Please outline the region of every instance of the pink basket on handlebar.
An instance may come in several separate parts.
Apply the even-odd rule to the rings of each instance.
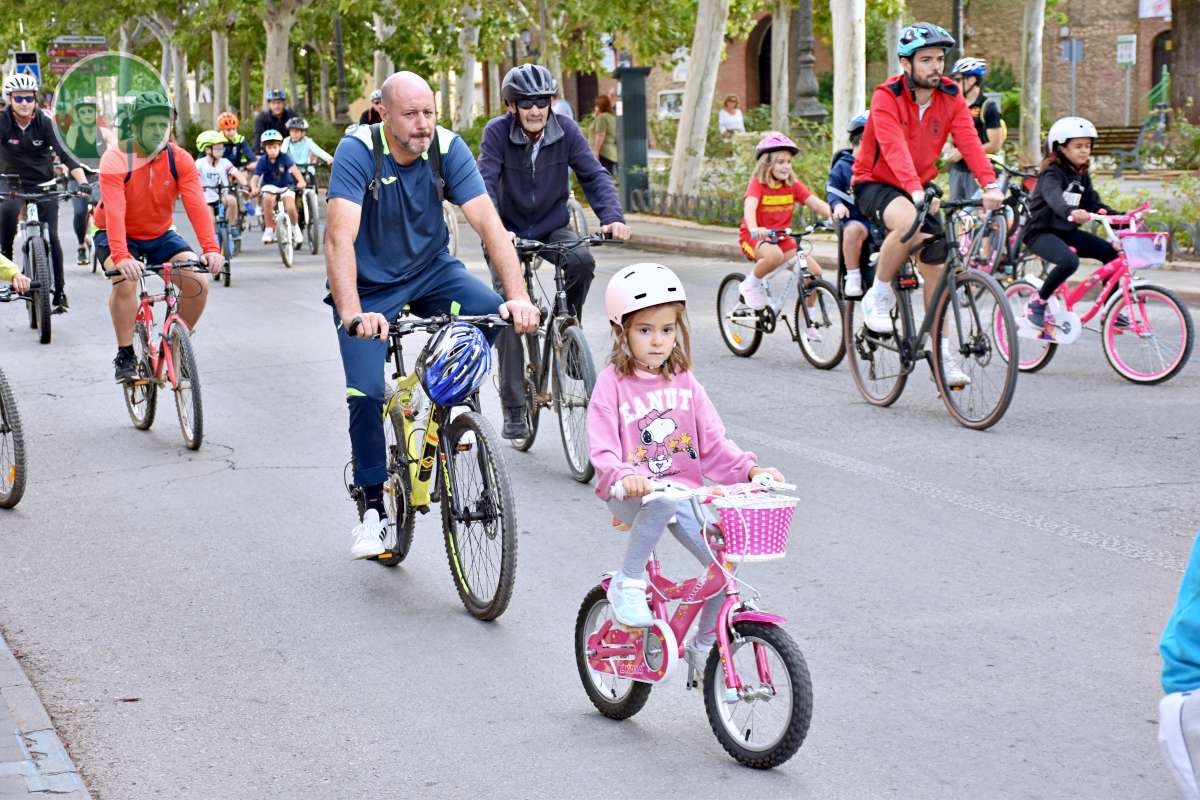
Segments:
[[[725,555],[729,561],[763,561],[783,558],[786,554],[791,523],[795,508],[798,503],[798,499],[773,495],[760,495],[747,497],[716,497],[712,502],[719,514],[725,541]]]
[[[1165,263],[1167,253],[1168,233],[1159,231],[1130,231],[1118,234],[1123,249],[1125,253],[1128,264],[1131,269],[1137,269],[1157,267]]]

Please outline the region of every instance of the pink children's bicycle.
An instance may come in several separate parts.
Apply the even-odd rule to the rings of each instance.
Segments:
[[[676,583],[662,575],[656,555],[649,559],[647,599],[656,621],[649,628],[627,628],[615,621],[606,594],[611,572],[587,594],[579,611],[575,633],[576,660],[583,686],[595,707],[607,717],[623,721],[642,709],[653,687],[669,681],[680,662],[687,668],[687,689],[701,686],[711,729],[728,753],[744,765],[765,770],[783,764],[801,747],[809,728],[813,704],[811,681],[805,659],[793,638],[782,628],[785,618],[759,610],[753,601],[740,599],[740,585],[755,591],[736,574],[742,563],[782,558],[786,553],[788,530],[797,500],[774,493],[796,488],[759,475],[752,484],[691,488],[668,483],[655,483],[654,496],[691,501],[693,513],[702,522],[712,561],[704,575]],[[726,595],[717,622],[717,639],[709,653],[702,675],[688,667],[683,652],[684,637],[707,599],[718,593]],[[677,603],[673,615],[667,612],[670,603]],[[706,509],[715,509],[719,523]]]
[[[1101,267],[1072,290],[1064,283],[1048,301],[1044,329],[1036,329],[1025,320],[1025,307],[1041,288],[1041,281],[1031,277],[1014,282],[1005,289],[1018,327],[1019,346],[1018,365],[1022,372],[1036,372],[1047,365],[1060,345],[1075,343],[1085,325],[1099,313],[1102,348],[1110,366],[1128,381],[1141,384],[1161,383],[1175,376],[1186,365],[1194,345],[1194,324],[1188,309],[1170,289],[1143,281],[1135,272],[1165,264],[1168,233],[1144,230],[1144,217],[1153,210],[1146,203],[1124,215],[1090,215],[1092,220],[1100,223],[1120,252],[1119,258]],[[1091,289],[1102,285],[1100,294],[1082,318],[1073,309]],[[998,335],[1001,356],[1008,359],[1007,338]],[[994,320],[998,332],[1003,330],[1004,321],[998,315]]]

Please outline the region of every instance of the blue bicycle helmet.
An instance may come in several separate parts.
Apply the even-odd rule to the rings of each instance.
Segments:
[[[860,133],[864,130],[868,120],[869,111],[865,111],[852,118],[847,127],[847,133],[853,135]]]
[[[439,330],[427,343],[416,360],[415,371],[429,398],[436,404],[451,406],[462,402],[481,386],[491,368],[491,349],[483,334],[477,327],[461,322],[454,322]]]
[[[911,58],[918,50],[937,47],[946,52],[955,46],[956,42],[952,35],[943,28],[934,24],[923,22],[918,22],[905,27],[901,32],[898,42],[897,53],[899,57]]]

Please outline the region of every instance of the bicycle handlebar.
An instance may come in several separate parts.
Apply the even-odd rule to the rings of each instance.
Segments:
[[[208,271],[207,265],[203,262],[197,259],[191,259],[163,263],[165,264],[154,265],[148,264],[143,261],[143,272],[157,274],[161,274],[164,269],[174,270],[178,269],[190,271]],[[105,270],[103,274],[107,277],[120,277],[123,273],[119,270],[114,269],[112,270]]]
[[[781,239],[786,236],[790,236],[797,239],[801,239],[818,231],[828,231],[833,230],[832,225],[820,224],[815,223],[807,226],[802,229],[794,230],[788,227],[782,228],[770,228],[767,235],[763,240],[765,243],[778,244]]]
[[[651,492],[643,497],[643,502],[653,497],[658,496],[677,501],[698,497],[717,496],[712,486],[691,487],[669,480],[656,481],[651,480]],[[797,485],[776,481],[768,475],[764,473],[749,481],[767,492],[776,492],[793,491],[797,490]],[[613,499],[622,500],[626,499],[625,491],[622,482],[617,482],[612,487],[610,492]]]
[[[5,303],[20,299],[30,299],[25,294],[14,292],[12,285],[5,285],[0,290],[0,301]],[[31,281],[29,288],[31,290],[42,288],[42,284],[37,281]]]
[[[455,321],[462,322],[484,328],[496,328],[509,326],[510,322],[496,314],[484,315],[459,315],[442,314],[424,318],[399,318],[389,323],[389,335],[401,337],[420,331],[432,333]],[[355,337],[362,320],[356,316],[346,328],[349,337]]]
[[[535,240],[518,238],[514,240],[513,244],[519,255],[534,255],[549,251],[563,253],[585,245],[590,246],[599,246],[611,244],[624,244],[624,242],[601,233],[592,235],[575,240],[547,243]]]
[[[923,225],[927,216],[930,204],[932,200],[942,195],[942,190],[933,183],[925,187],[923,200],[916,204],[917,215],[909,229],[901,238],[901,243],[907,243]]]

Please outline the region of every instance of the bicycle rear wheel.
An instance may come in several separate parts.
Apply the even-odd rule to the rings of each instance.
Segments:
[[[305,206],[306,226],[305,232],[311,254],[318,255],[320,244],[320,230],[319,209],[316,191],[306,191],[304,197]]]
[[[569,471],[574,479],[582,483],[588,483],[595,474],[590,459],[587,432],[587,413],[589,400],[596,380],[596,374],[591,352],[581,328],[574,324],[561,329],[561,339],[554,349],[553,361],[554,393],[554,407],[558,417],[561,437]]]
[[[144,323],[140,321],[136,323],[132,344],[137,366],[137,377],[133,382],[123,384],[123,393],[128,413],[135,427],[140,430],[149,430],[155,419],[157,396],[157,387],[150,364],[148,334]]]
[[[907,382],[907,372],[901,359],[895,336],[881,336],[868,330],[865,325],[861,302],[846,300],[843,309],[843,338],[852,376],[860,393],[868,403],[881,407],[891,406],[901,395]]]
[[[393,407],[384,424],[388,477],[384,485],[384,505],[388,518],[384,542],[388,552],[374,559],[383,566],[394,567],[401,563],[410,552],[415,525],[415,515],[409,501],[411,488],[406,446],[403,431],[403,415],[398,407]],[[365,512],[365,505],[361,493],[355,498],[360,520]],[[385,408],[391,401],[389,396]]]
[[[468,613],[481,620],[495,619],[505,611],[513,593],[517,554],[517,535],[515,505],[506,465],[497,448],[498,437],[489,422],[478,412],[464,411],[451,421],[442,438],[443,481],[441,502],[444,536],[452,577],[461,600]]]
[[[759,314],[744,303],[740,294],[739,287],[745,276],[740,273],[731,273],[723,279],[718,290],[717,305],[717,313],[721,336],[726,345],[733,354],[742,357],[751,357],[761,345],[762,331],[758,326]]]
[[[1021,372],[1035,372],[1046,366],[1054,356],[1058,345],[1052,342],[1030,339],[1018,336],[1018,365]],[[1037,293],[1037,288],[1027,280],[1018,280],[1008,285],[1005,291],[1011,309],[1014,322],[1024,315],[1027,304]],[[1001,358],[1010,359],[1010,352],[1007,348],[1009,341],[1004,327],[1006,323],[1002,314],[995,314],[992,325],[996,326],[995,337]]]
[[[568,200],[569,224],[576,235],[580,238],[586,238],[589,234],[589,226],[582,205],[572,197]]]
[[[176,375],[174,390],[176,406],[182,434],[186,445],[191,450],[197,450],[201,447],[203,436],[203,416],[200,387],[195,357],[188,332],[183,324],[173,324],[168,334],[167,341],[170,348]]]
[[[611,673],[594,671],[589,664],[588,640],[606,624],[616,625],[606,591],[601,584],[592,588],[584,599],[577,616],[575,631],[575,654],[578,671],[586,693],[593,704],[604,716],[616,720],[624,720],[636,714],[645,705],[653,688],[651,684],[635,681]]]
[[[993,278],[974,269],[956,273],[954,287],[960,299],[959,313],[956,321],[948,290],[937,299],[931,331],[930,357],[936,384],[948,411],[963,426],[978,430],[989,428],[1002,418],[1012,400],[1019,369],[1016,361],[1002,357],[1003,353],[1020,352],[1012,311],[1004,292]],[[942,342],[944,336],[970,382],[956,391],[948,387]],[[998,315],[1002,322],[994,322]]]
[[[52,277],[49,258],[45,241],[39,236],[33,236],[27,244],[28,261],[26,274],[32,276],[32,280],[39,283],[39,287],[31,290],[32,300],[28,303],[31,328],[38,330],[40,344],[49,344],[52,338],[51,307]]]
[[[21,422],[15,399],[4,373],[0,370],[0,508],[14,508],[22,498],[26,483],[27,472],[23,433]]]
[[[1183,368],[1189,359],[1194,345],[1194,324],[1189,311],[1174,293],[1163,287],[1147,284],[1136,284],[1129,287],[1133,302],[1127,304],[1123,297],[1109,305],[1102,324],[1102,343],[1107,362],[1122,377],[1134,383],[1155,384],[1169,380]],[[1128,325],[1118,325],[1121,313],[1125,315]]]
[[[810,364],[819,369],[828,370],[837,366],[845,356],[845,341],[843,334],[842,305],[838,298],[837,290],[828,282],[822,279],[815,279],[806,291],[808,295],[816,295],[813,306],[806,308],[817,338],[810,338],[807,331],[803,307],[806,300],[805,295],[798,295],[794,312],[794,330],[799,339],[801,353]]]

